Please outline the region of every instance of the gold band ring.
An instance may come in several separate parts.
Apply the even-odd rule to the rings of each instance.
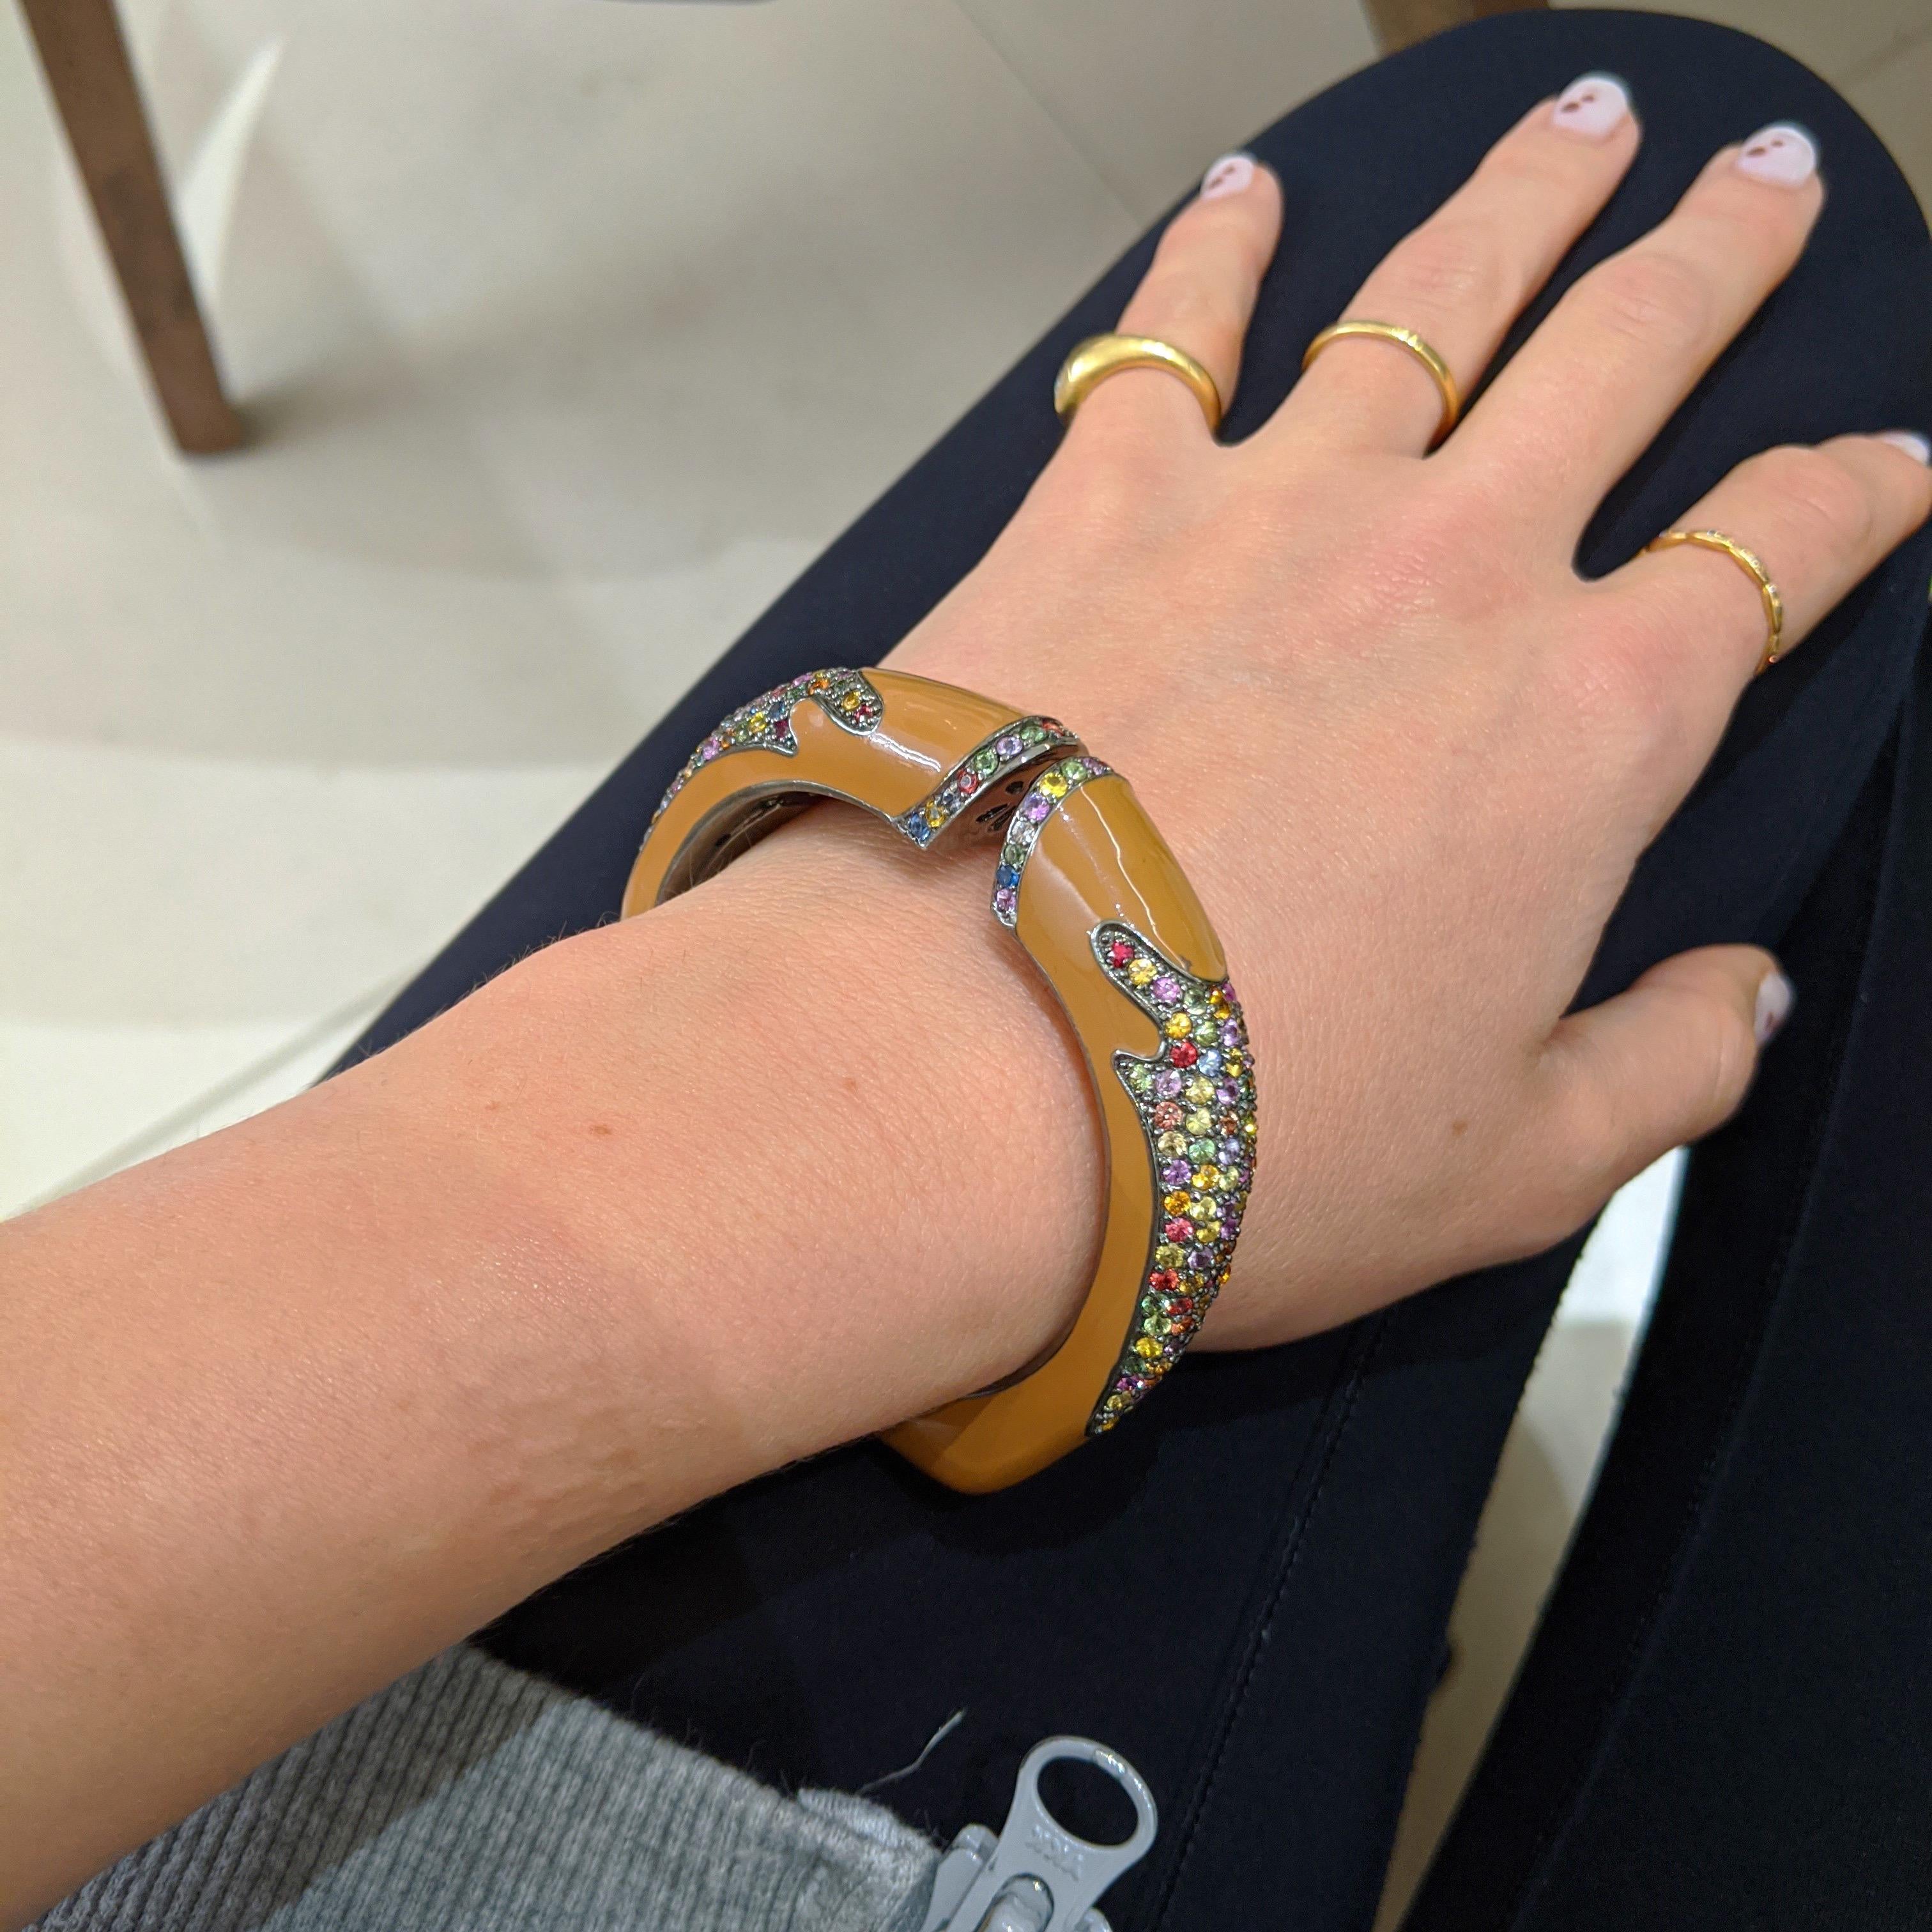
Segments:
[[[1673,530],[1658,536],[1646,546],[1646,552],[1658,552],[1687,544],[1726,555],[1752,579],[1759,590],[1766,624],[1766,643],[1754,675],[1760,674],[1778,660],[1782,652],[1784,608],[1781,596],[1757,554],[1726,535],[1713,530]]]
[[[1434,448],[1448,436],[1460,418],[1462,404],[1454,375],[1442,357],[1417,333],[1399,326],[1363,319],[1343,319],[1321,330],[1305,350],[1301,366],[1304,372],[1326,348],[1339,340],[1357,337],[1389,340],[1408,352],[1426,368],[1436,384],[1442,402],[1442,416],[1429,446]]]
[[[1198,359],[1170,343],[1151,337],[1112,333],[1090,337],[1076,345],[1060,367],[1054,386],[1054,405],[1063,422],[1070,423],[1076,411],[1096,386],[1111,376],[1136,367],[1160,369],[1180,377],[1196,394],[1211,433],[1218,428],[1222,414],[1222,401],[1212,376]]]

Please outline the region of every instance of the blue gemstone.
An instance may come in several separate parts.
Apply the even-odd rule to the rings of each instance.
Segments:
[[[1002,864],[996,871],[995,880],[996,886],[1009,889],[1016,887],[1020,878],[1020,873],[1013,867]]]

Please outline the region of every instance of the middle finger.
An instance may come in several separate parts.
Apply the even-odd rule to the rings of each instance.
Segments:
[[[1624,87],[1611,76],[1589,74],[1532,110],[1490,150],[1473,176],[1430,219],[1395,245],[1342,313],[1346,316],[1394,324],[1415,332],[1442,357],[1462,394],[1468,393],[1511,324],[1611,194],[1636,152],[1639,134]],[[1279,430],[1317,435],[1330,446],[1422,454],[1437,434],[1443,403],[1430,373],[1402,347],[1359,336],[1332,343],[1302,374],[1262,438]]]

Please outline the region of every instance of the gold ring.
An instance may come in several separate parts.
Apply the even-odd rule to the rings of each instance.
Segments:
[[[1442,401],[1442,416],[1429,447],[1438,446],[1454,429],[1461,415],[1461,398],[1455,377],[1444,358],[1418,334],[1402,326],[1368,320],[1345,319],[1324,328],[1312,338],[1304,354],[1301,367],[1305,372],[1322,352],[1334,342],[1352,336],[1384,340],[1398,345],[1419,361],[1435,380]]]
[[[1210,433],[1217,430],[1222,416],[1222,401],[1211,374],[1195,357],[1168,342],[1146,336],[1112,333],[1093,336],[1077,344],[1061,365],[1054,386],[1054,405],[1063,422],[1070,423],[1077,410],[1096,386],[1111,376],[1133,368],[1162,369],[1180,378],[1193,392],[1203,411]]]
[[[1784,608],[1781,596],[1757,554],[1726,535],[1713,530],[1672,530],[1654,538],[1646,547],[1646,552],[1657,552],[1687,544],[1724,554],[1751,578],[1759,590],[1767,628],[1766,643],[1754,676],[1777,662],[1782,652]]]

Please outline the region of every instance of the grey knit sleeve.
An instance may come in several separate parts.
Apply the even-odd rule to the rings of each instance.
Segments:
[[[919,1924],[938,1854],[928,1842],[881,1808],[838,1794],[808,1792],[792,1798],[580,1699],[459,1646],[326,1727],[91,1882],[38,1922],[44,1932],[908,1932]]]

